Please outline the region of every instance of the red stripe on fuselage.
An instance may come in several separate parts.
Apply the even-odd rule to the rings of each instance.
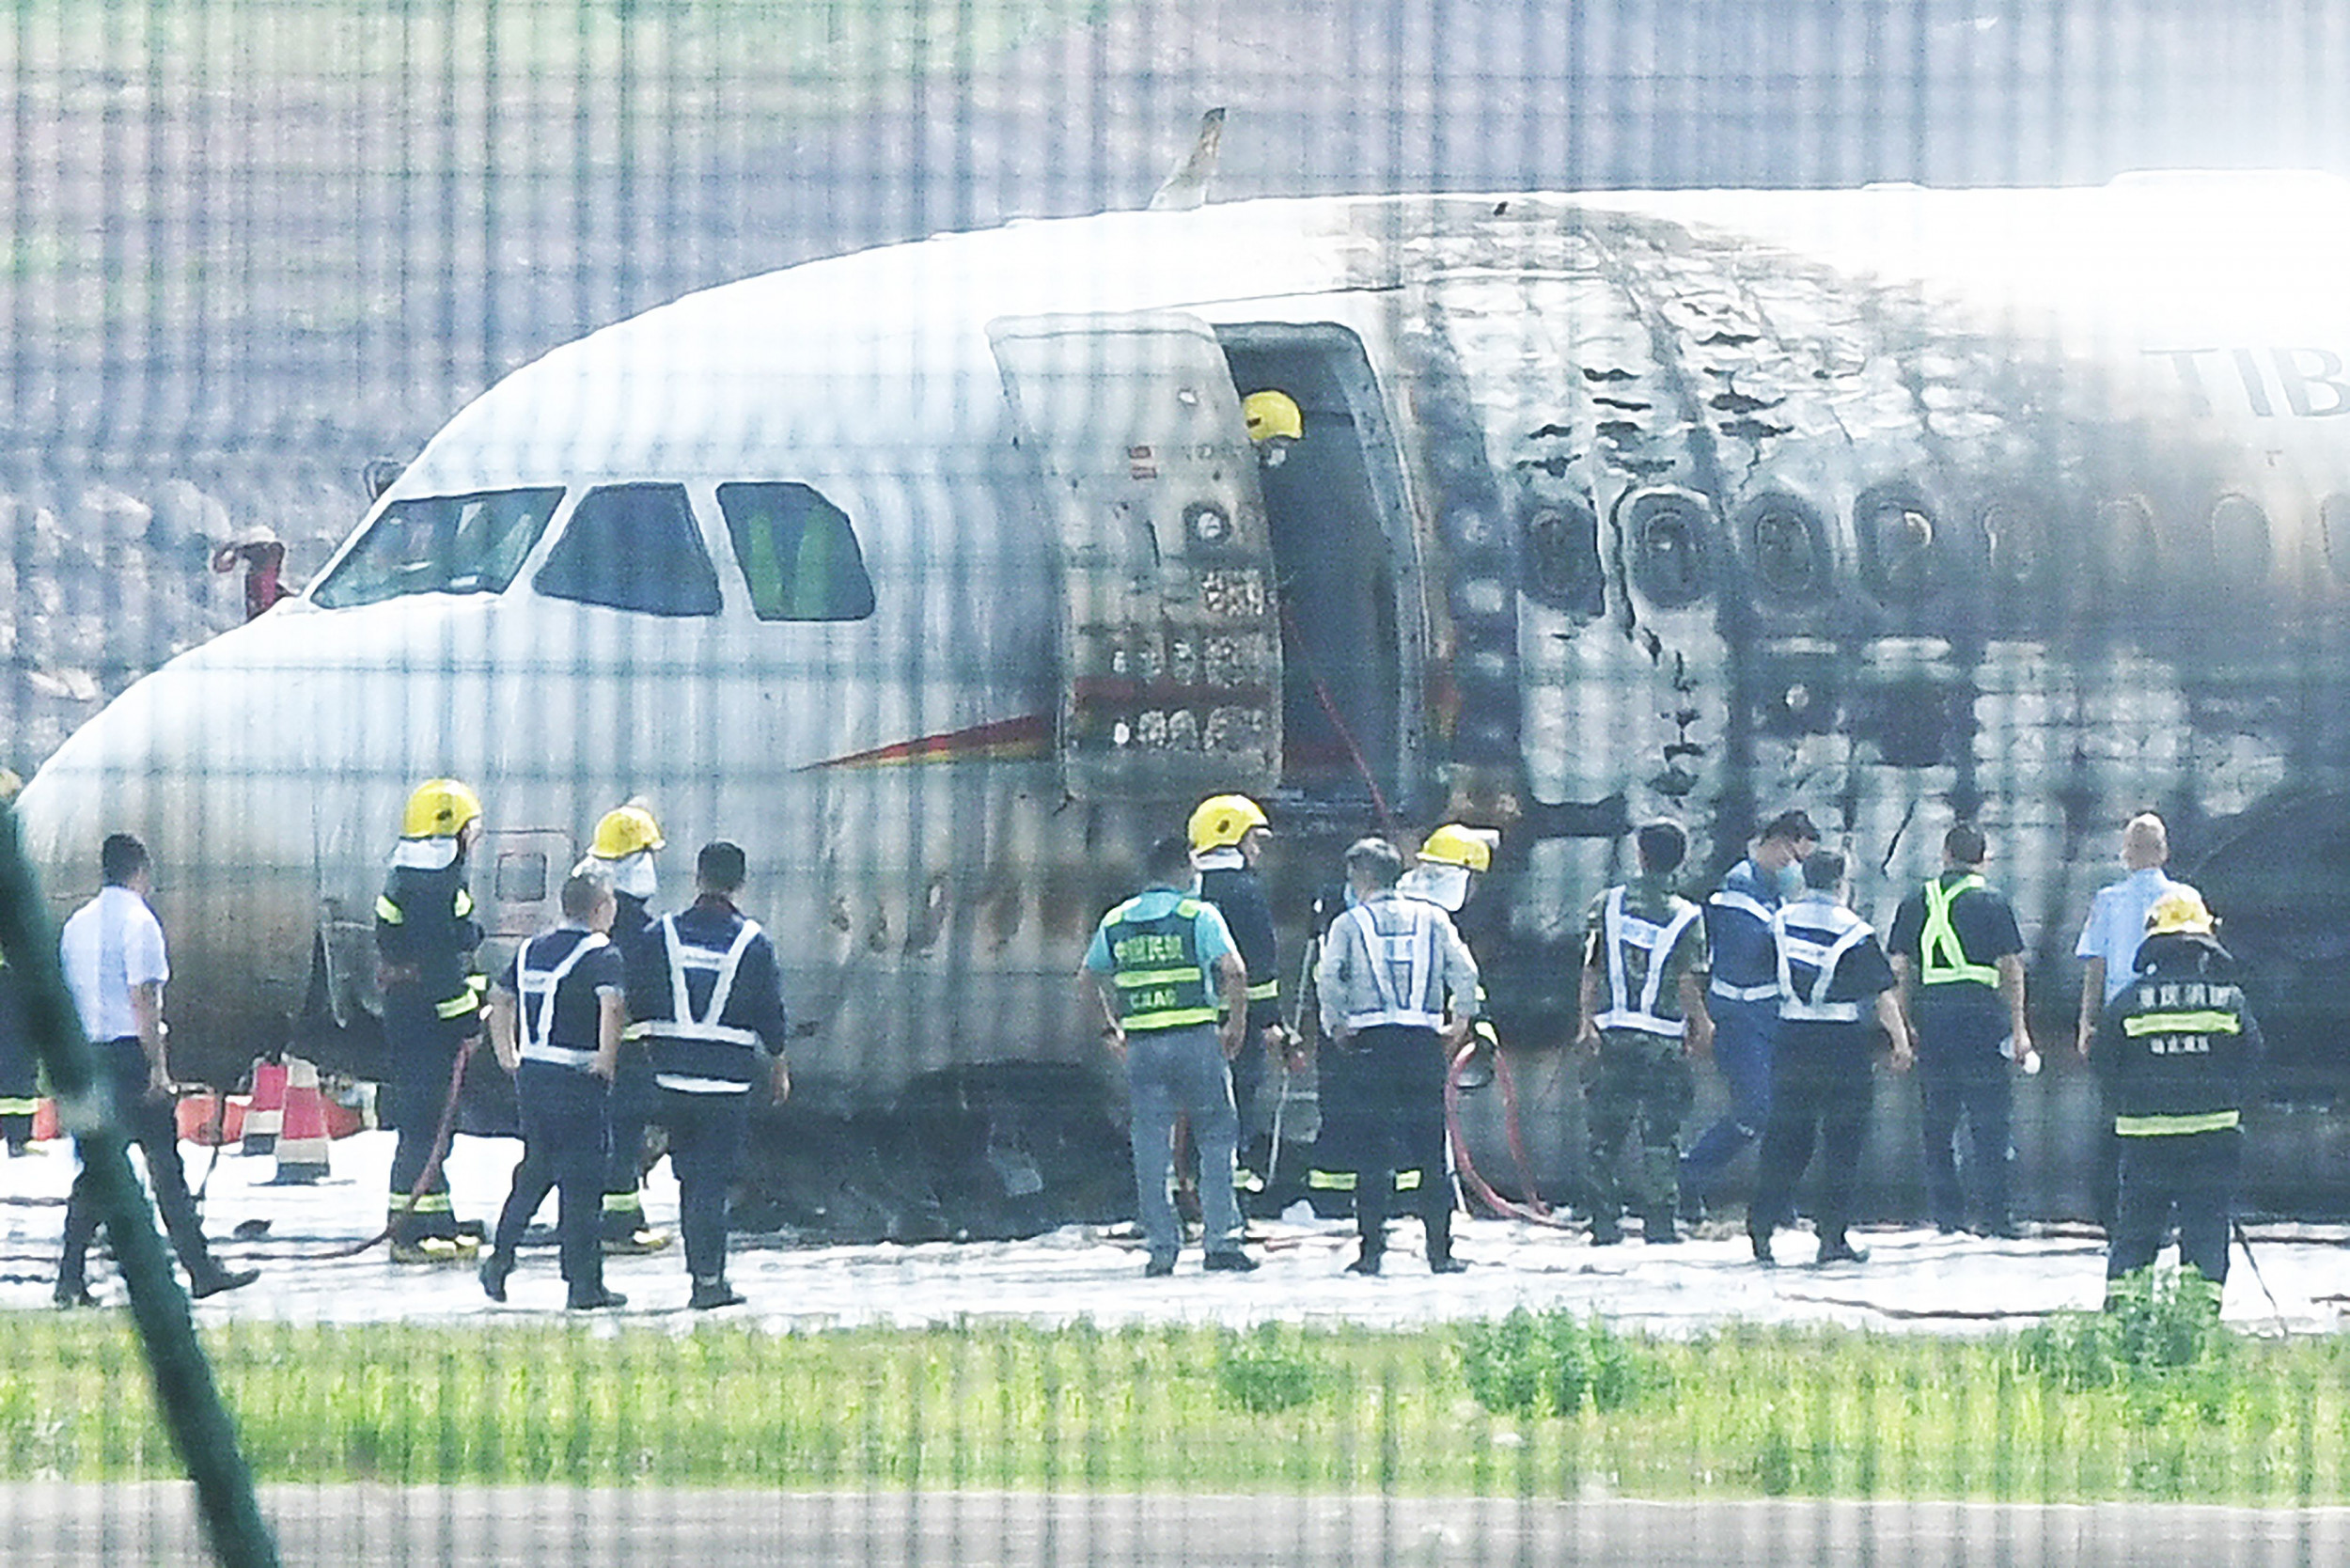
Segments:
[[[1031,714],[899,743],[804,765],[799,771],[831,768],[888,766],[972,760],[1014,759],[1043,755],[1051,738],[1050,715]]]

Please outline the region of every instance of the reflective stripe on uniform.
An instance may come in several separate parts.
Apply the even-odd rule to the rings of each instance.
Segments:
[[[1816,903],[1816,916],[1806,910],[1807,930],[1814,923],[1825,926],[1835,939],[1825,944],[1794,934],[1791,916],[1798,906],[1785,906],[1771,917],[1777,953],[1780,1016],[1791,1020],[1817,1022],[1857,1022],[1862,1014],[1858,1001],[1829,1001],[1838,964],[1845,954],[1870,935],[1870,926],[1850,910],[1837,904]],[[1794,972],[1797,964],[1814,972],[1810,986],[1798,992]]]
[[[39,1107],[39,1098],[24,1097],[0,1097],[0,1116],[27,1116],[36,1114]]]
[[[1750,1002],[1778,998],[1778,987],[1775,981],[1754,985],[1738,986],[1715,979],[1709,985],[1709,995],[1728,1000],[1742,1002]]]
[[[462,919],[471,916],[475,906],[468,888],[461,884],[455,889],[452,902],[453,913],[457,918]]]
[[[2187,1135],[2232,1129],[2240,1125],[2241,1112],[2234,1110],[2200,1113],[2120,1116],[2115,1117],[2115,1133],[2122,1137],[2153,1137]]]
[[[1139,897],[1120,904],[1103,918],[1103,937],[1114,966],[1109,979],[1120,996],[1120,1027],[1131,1034],[1215,1024],[1221,1014],[1199,957],[1196,923],[1205,906],[1196,899],[1181,898],[1163,914],[1147,919],[1135,917]]]
[[[584,1067],[594,1058],[594,1050],[553,1046],[552,1036],[557,989],[584,958],[611,945],[606,934],[591,932],[579,941],[552,970],[535,970],[528,964],[532,943],[526,941],[517,960],[516,984],[524,1002],[537,998],[535,1018],[526,1008],[523,1015],[524,1038],[519,1055],[525,1059],[549,1060],[560,1065]]]
[[[1346,1023],[1350,1032],[1388,1025],[1432,1028],[1441,1027],[1444,1015],[1424,1006],[1439,966],[1439,936],[1433,918],[1422,919],[1408,912],[1432,908],[1415,901],[1381,900],[1377,905],[1406,912],[1402,928],[1392,933],[1381,931],[1372,902],[1357,903],[1341,917],[1355,924],[1365,947],[1369,980],[1382,1006],[1373,1011],[1347,1015]]]
[[[2158,1034],[2241,1034],[2241,1024],[2237,1013],[2219,1011],[2193,1011],[2173,1012],[2151,1012],[2127,1016],[2123,1024],[2125,1036],[2135,1039]]]
[[[1996,966],[1970,962],[1952,921],[1952,906],[1962,895],[1986,886],[1981,875],[1970,873],[1946,886],[1938,878],[1923,886],[1924,917],[1919,938],[1920,961],[1919,984],[1975,983],[1995,987],[1999,975]]]
[[[436,1003],[434,1009],[436,1016],[445,1021],[453,1021],[478,1012],[479,1004],[476,994],[469,988],[464,993]]]
[[[680,935],[674,914],[660,920],[671,983],[672,1014],[669,1019],[649,1021],[645,1031],[658,1038],[758,1046],[761,1043],[755,1030],[720,1024],[744,953],[760,932],[756,922],[744,918],[724,954],[689,944]],[[713,971],[716,977],[708,1007],[700,1017],[695,1014],[686,980],[688,968]]]
[[[1665,927],[1624,910],[1625,887],[1618,886],[1607,891],[1602,932],[1606,944],[1611,1007],[1594,1021],[1601,1028],[1623,1028],[1675,1039],[1684,1033],[1683,1022],[1661,1017],[1656,1011],[1669,957],[1700,911],[1686,902]],[[1646,972],[1637,1002],[1629,996],[1628,950],[1637,948],[1648,954]]]
[[[1250,1002],[1278,1000],[1279,983],[1277,978],[1248,985],[1246,996]]]
[[[1335,1192],[1355,1192],[1359,1184],[1356,1173],[1350,1171],[1333,1171],[1316,1168],[1308,1171],[1306,1184],[1309,1189]],[[1422,1173],[1416,1168],[1396,1170],[1393,1180],[1393,1190],[1399,1192],[1417,1190],[1422,1184]]]
[[[413,1196],[406,1192],[392,1192],[388,1199],[388,1211],[394,1216],[409,1214],[432,1214],[452,1212],[452,1199],[446,1191]]]
[[[405,917],[402,908],[386,895],[379,895],[375,906],[375,913],[379,918],[389,924],[398,925],[404,924]]]

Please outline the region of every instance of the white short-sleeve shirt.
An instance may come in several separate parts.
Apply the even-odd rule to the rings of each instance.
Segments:
[[[2134,980],[2136,955],[2145,934],[2145,920],[2154,903],[2170,891],[2187,888],[2187,885],[2172,880],[2159,868],[2143,868],[2098,891],[2076,949],[2076,956],[2082,959],[2101,958],[2105,961],[2104,1001],[2108,1006]]]
[[[137,1021],[132,1007],[133,989],[145,983],[164,984],[169,978],[164,933],[159,920],[143,899],[128,887],[109,885],[67,921],[60,940],[61,963],[86,1036],[95,1043],[136,1036]]]

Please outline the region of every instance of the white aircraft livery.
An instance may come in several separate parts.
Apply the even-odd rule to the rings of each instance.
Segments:
[[[1857,865],[1856,905],[1884,922],[1961,815],[1981,823],[2033,950],[2039,1011],[2069,1039],[2072,940],[2131,811],[2156,808],[2248,961],[2280,1044],[2271,1163],[2299,1183],[2350,1180],[2337,969],[2350,948],[2350,185],[2315,174],[2133,176],[2101,188],[1327,197],[1015,225],[822,260],[686,296],[546,354],[462,409],[384,491],[306,593],[142,679],[55,754],[21,796],[20,816],[60,908],[88,892],[104,833],[135,830],[155,853],[183,1067],[236,1067],[304,1023],[353,1025],[377,1007],[370,917],[406,792],[436,775],[472,783],[487,807],[474,891],[507,939],[540,921],[601,812],[642,795],[668,833],[662,907],[687,900],[694,846],[725,836],[750,852],[746,900],[784,957],[799,1095],[817,1107],[878,1108],[941,1074],[1110,1102],[1116,1082],[1071,979],[1091,924],[1133,886],[1141,850],[1214,791],[1261,798],[1279,831],[1274,897],[1292,955],[1346,839],[1460,821],[1502,831],[1499,857],[1463,917],[1514,1062],[1529,1156],[1551,1191],[1564,1179],[1576,943],[1590,896],[1629,868],[1625,825],[1668,813],[1690,828],[1692,885],[1734,861],[1757,822],[1801,805]],[[2067,1060],[2030,1090],[2043,1118],[2093,1119],[2091,1080]],[[1300,436],[1252,445],[1241,400],[1272,388],[1297,401]],[[1499,1148],[1498,1111],[1477,1100],[1472,1142]]]

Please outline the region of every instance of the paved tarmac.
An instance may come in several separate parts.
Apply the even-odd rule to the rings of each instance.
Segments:
[[[1822,1568],[2137,1568],[2171,1562],[2203,1568],[2305,1568],[2350,1560],[2350,1509],[2264,1510],[2138,1503],[2091,1506],[2013,1503],[1506,1501],[1097,1495],[675,1492],[341,1487],[269,1489],[263,1496],[287,1563],[354,1568],[432,1563],[456,1568],[637,1568],[657,1563],[770,1568],[1051,1568],[1080,1564],[1120,1568],[1394,1568],[1398,1565],[1640,1564],[1645,1568],[1736,1568],[1792,1563]],[[99,1486],[34,1483],[0,1495],[0,1527],[13,1568],[107,1563],[207,1564],[185,1485]]]

